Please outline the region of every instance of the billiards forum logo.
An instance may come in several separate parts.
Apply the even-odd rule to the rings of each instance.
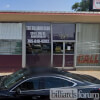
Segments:
[[[55,88],[56,89],[52,88],[54,89],[50,89],[50,100],[77,100],[78,98],[83,99],[90,99],[88,100],[92,99],[99,100],[99,93],[88,93],[87,91],[87,93],[81,90],[73,89],[75,88],[71,89],[67,89]]]
[[[93,9],[99,9],[100,11],[100,0],[93,0]]]

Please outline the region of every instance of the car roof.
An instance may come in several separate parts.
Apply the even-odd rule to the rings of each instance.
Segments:
[[[82,75],[69,72],[62,69],[55,68],[51,67],[29,67],[22,69],[24,70],[28,73],[25,75],[26,78],[31,77],[40,76],[45,75],[43,76],[52,75],[63,77],[65,77],[69,79],[73,79],[83,82],[83,81],[86,82],[84,81],[92,82],[98,84],[100,84],[100,80],[94,77],[87,75]]]
[[[55,74],[64,75],[65,71],[64,73],[64,70],[56,68],[48,67],[29,67],[22,69],[25,70],[28,72],[28,76],[33,76],[40,75],[43,74],[41,75],[46,74]],[[66,71],[66,73],[67,73],[67,72]]]

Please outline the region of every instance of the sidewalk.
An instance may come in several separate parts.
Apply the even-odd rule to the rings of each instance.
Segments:
[[[7,75],[9,75],[13,73],[8,73],[4,72],[6,73],[0,73],[0,76]]]

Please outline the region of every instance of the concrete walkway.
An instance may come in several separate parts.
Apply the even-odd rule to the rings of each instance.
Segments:
[[[10,73],[0,73],[0,76],[7,75],[13,74],[9,72]]]

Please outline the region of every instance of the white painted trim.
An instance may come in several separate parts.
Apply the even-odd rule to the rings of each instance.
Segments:
[[[53,42],[77,42],[74,40],[53,40]]]
[[[55,54],[55,53],[52,55],[62,55],[63,57],[63,53],[61,54]]]
[[[64,69],[65,65],[65,42],[63,42],[63,64],[62,66]]]
[[[100,66],[76,66],[76,68],[100,68]]]
[[[73,54],[64,54],[67,55],[75,55]]]
[[[77,40],[78,42],[77,38],[80,31],[79,32],[80,28],[80,24],[78,23],[76,23],[76,37],[75,35],[76,38],[75,49],[74,48],[75,52],[74,63],[75,68],[77,65]]]
[[[26,66],[26,32],[25,23],[23,23],[22,26],[22,68],[25,68]]]
[[[52,26],[52,22],[51,24],[51,67],[53,67],[53,35]]]

